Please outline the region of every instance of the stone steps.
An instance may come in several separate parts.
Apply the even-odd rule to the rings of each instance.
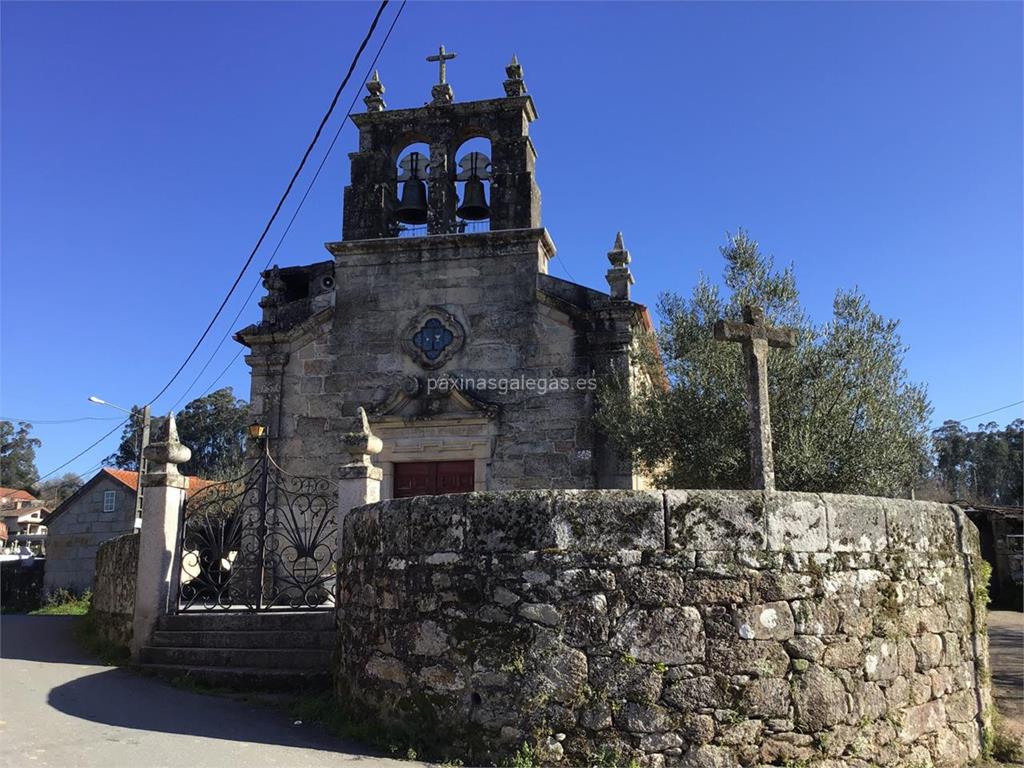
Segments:
[[[140,659],[142,663],[169,664],[201,667],[253,667],[277,669],[329,669],[331,654],[330,650],[289,648],[283,649],[186,647],[167,647],[147,646],[142,649]]]
[[[197,683],[205,686],[235,690],[268,692],[325,689],[331,685],[331,673],[325,670],[270,669],[254,667],[191,666],[168,664],[144,664],[139,667],[143,672],[176,684]]]
[[[312,612],[266,612],[226,611],[221,612],[207,611],[192,611],[160,617],[157,626],[158,630],[191,630],[204,631],[227,630],[243,631],[260,630],[285,630],[304,631],[315,630],[332,631],[334,627],[334,615],[332,611]]]
[[[168,680],[193,682],[208,686],[247,690],[285,690],[328,685],[331,678],[331,660],[335,641],[334,612],[216,612],[196,611],[161,617],[149,645],[141,650],[139,661],[142,670]]]
[[[157,630],[153,635],[152,646],[157,647],[198,648],[209,648],[213,649],[230,648],[244,649],[259,648],[330,649],[334,648],[334,633],[326,631],[258,630],[239,631],[233,630],[216,630],[212,631],[194,630]]]

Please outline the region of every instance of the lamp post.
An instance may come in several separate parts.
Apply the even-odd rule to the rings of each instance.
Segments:
[[[142,479],[146,469],[146,461],[144,457],[144,451],[150,440],[151,408],[147,403],[142,410],[142,432],[138,447],[138,455],[137,460],[138,476],[137,480],[134,527],[137,531],[141,526],[143,488]],[[108,406],[126,413],[133,415],[133,411],[109,402],[95,396],[91,396],[87,399],[93,403]]]

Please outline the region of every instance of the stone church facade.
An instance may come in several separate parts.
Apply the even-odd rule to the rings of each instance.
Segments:
[[[264,273],[263,319],[235,335],[249,350],[252,413],[269,428],[271,454],[289,472],[325,476],[348,459],[339,437],[351,428],[357,407],[364,407],[385,448],[375,461],[383,470],[382,498],[433,493],[526,488],[641,488],[647,482],[594,426],[597,390],[606,375],[660,377],[662,372],[642,370],[631,363],[631,354],[653,330],[646,308],[630,300],[629,256],[619,236],[609,256],[608,293],[572,283],[547,274],[556,247],[542,223],[535,150],[528,131],[537,114],[516,60],[512,60],[503,98],[457,103],[447,82],[434,86],[432,102],[421,108],[386,110],[377,76],[368,84],[367,112],[351,116],[359,131],[359,149],[351,154],[351,181],[344,194],[343,240],[326,244],[330,259],[302,266],[274,268]],[[470,221],[464,205],[485,182],[489,195]],[[489,143],[490,156],[461,152],[466,141]],[[402,207],[416,194],[422,193],[412,215]],[[412,145],[427,146],[426,153],[409,152]]]

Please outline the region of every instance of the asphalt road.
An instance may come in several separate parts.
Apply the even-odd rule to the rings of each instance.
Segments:
[[[237,766],[256,768],[310,768],[347,766],[373,768],[410,768],[411,763],[369,756],[362,747],[336,739],[316,726],[295,724],[282,712],[232,699],[186,691],[125,670],[96,665],[76,644],[71,631],[74,617],[0,616],[0,765],[41,766],[87,768],[223,768]]]

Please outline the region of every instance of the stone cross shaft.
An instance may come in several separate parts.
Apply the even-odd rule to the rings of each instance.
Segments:
[[[747,394],[746,401],[749,423],[751,478],[753,488],[774,491],[775,484],[767,373],[768,373],[767,354],[769,347],[792,348],[796,343],[796,331],[789,328],[771,328],[766,325],[763,307],[746,305],[743,309],[743,322],[717,321],[714,327],[714,337],[717,341],[736,342],[742,344],[747,372]]]
[[[426,60],[429,62],[439,62],[439,84],[446,84],[446,61],[454,59],[457,55],[455,52],[447,53],[443,44],[439,46],[439,51],[437,55],[428,56]]]

